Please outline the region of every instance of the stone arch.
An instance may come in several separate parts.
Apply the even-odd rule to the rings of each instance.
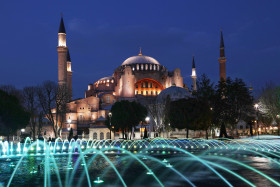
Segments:
[[[147,96],[155,96],[161,92],[164,88],[159,82],[153,79],[145,78],[140,80],[135,83],[135,94],[141,94]]]
[[[93,139],[97,139],[97,133],[95,131],[93,134]]]
[[[104,138],[104,133],[102,131],[100,134],[100,140],[103,140]]]

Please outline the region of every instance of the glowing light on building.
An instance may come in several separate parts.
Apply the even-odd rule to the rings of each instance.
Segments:
[[[195,77],[196,77],[196,73],[195,68],[192,68],[192,75],[190,76]]]

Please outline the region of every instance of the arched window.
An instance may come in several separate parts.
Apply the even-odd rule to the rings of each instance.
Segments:
[[[136,67],[138,67],[135,69],[139,70],[139,64],[138,63]]]
[[[83,122],[84,120],[84,116],[83,115],[79,115],[79,122]]]
[[[104,138],[104,133],[102,131],[100,134],[100,140],[103,140]]]
[[[110,139],[110,133],[108,131],[106,134],[106,139]]]
[[[97,133],[95,131],[93,134],[93,139],[97,139]]]
[[[145,67],[146,70],[148,70],[148,64],[146,64]]]
[[[110,96],[106,96],[106,103],[109,104],[110,102]]]

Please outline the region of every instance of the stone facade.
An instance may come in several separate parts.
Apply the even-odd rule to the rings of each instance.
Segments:
[[[62,134],[68,134],[71,127],[75,135],[88,134],[91,139],[107,139],[109,130],[105,124],[105,121],[112,106],[117,101],[124,100],[137,101],[144,105],[147,105],[156,102],[158,96],[163,91],[168,88],[175,86],[188,92],[186,95],[190,94],[187,87],[183,82],[183,78],[179,67],[172,71],[168,71],[168,69],[162,65],[155,59],[151,57],[143,55],[142,56],[141,49],[139,54],[128,58],[118,67],[112,72],[112,76],[102,78],[92,83],[88,84],[88,88],[85,92],[85,98],[81,99],[71,100],[67,103],[68,111],[65,117],[65,122],[63,126]],[[63,20],[62,18],[58,35],[58,45],[57,49],[58,53],[58,81],[59,85],[65,85],[69,91],[70,95],[72,95],[72,76],[71,61],[68,48],[66,44],[66,35]],[[223,40],[221,46],[221,56],[219,57],[221,77],[225,78],[225,62]],[[196,72],[193,59],[192,76],[193,82],[192,91],[196,89]],[[173,95],[177,97],[178,93],[177,92]]]

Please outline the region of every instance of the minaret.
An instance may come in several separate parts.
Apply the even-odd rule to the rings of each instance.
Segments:
[[[226,63],[225,65],[226,61],[225,54],[224,45],[223,36],[222,29],[221,31],[220,47],[220,56],[218,60],[220,64],[220,80],[226,80]]]
[[[66,33],[63,20],[63,18],[61,15],[61,20],[58,35],[58,44],[57,48],[58,56],[58,82],[59,86],[67,86],[67,53],[68,49],[66,45]]]
[[[72,75],[71,64],[71,60],[69,50],[68,48],[67,53],[67,84],[68,92],[70,96],[70,100],[72,100]]]
[[[196,71],[195,64],[194,56],[193,55],[192,68],[192,76],[191,74],[192,82],[192,91],[197,91],[196,79],[197,79]]]

